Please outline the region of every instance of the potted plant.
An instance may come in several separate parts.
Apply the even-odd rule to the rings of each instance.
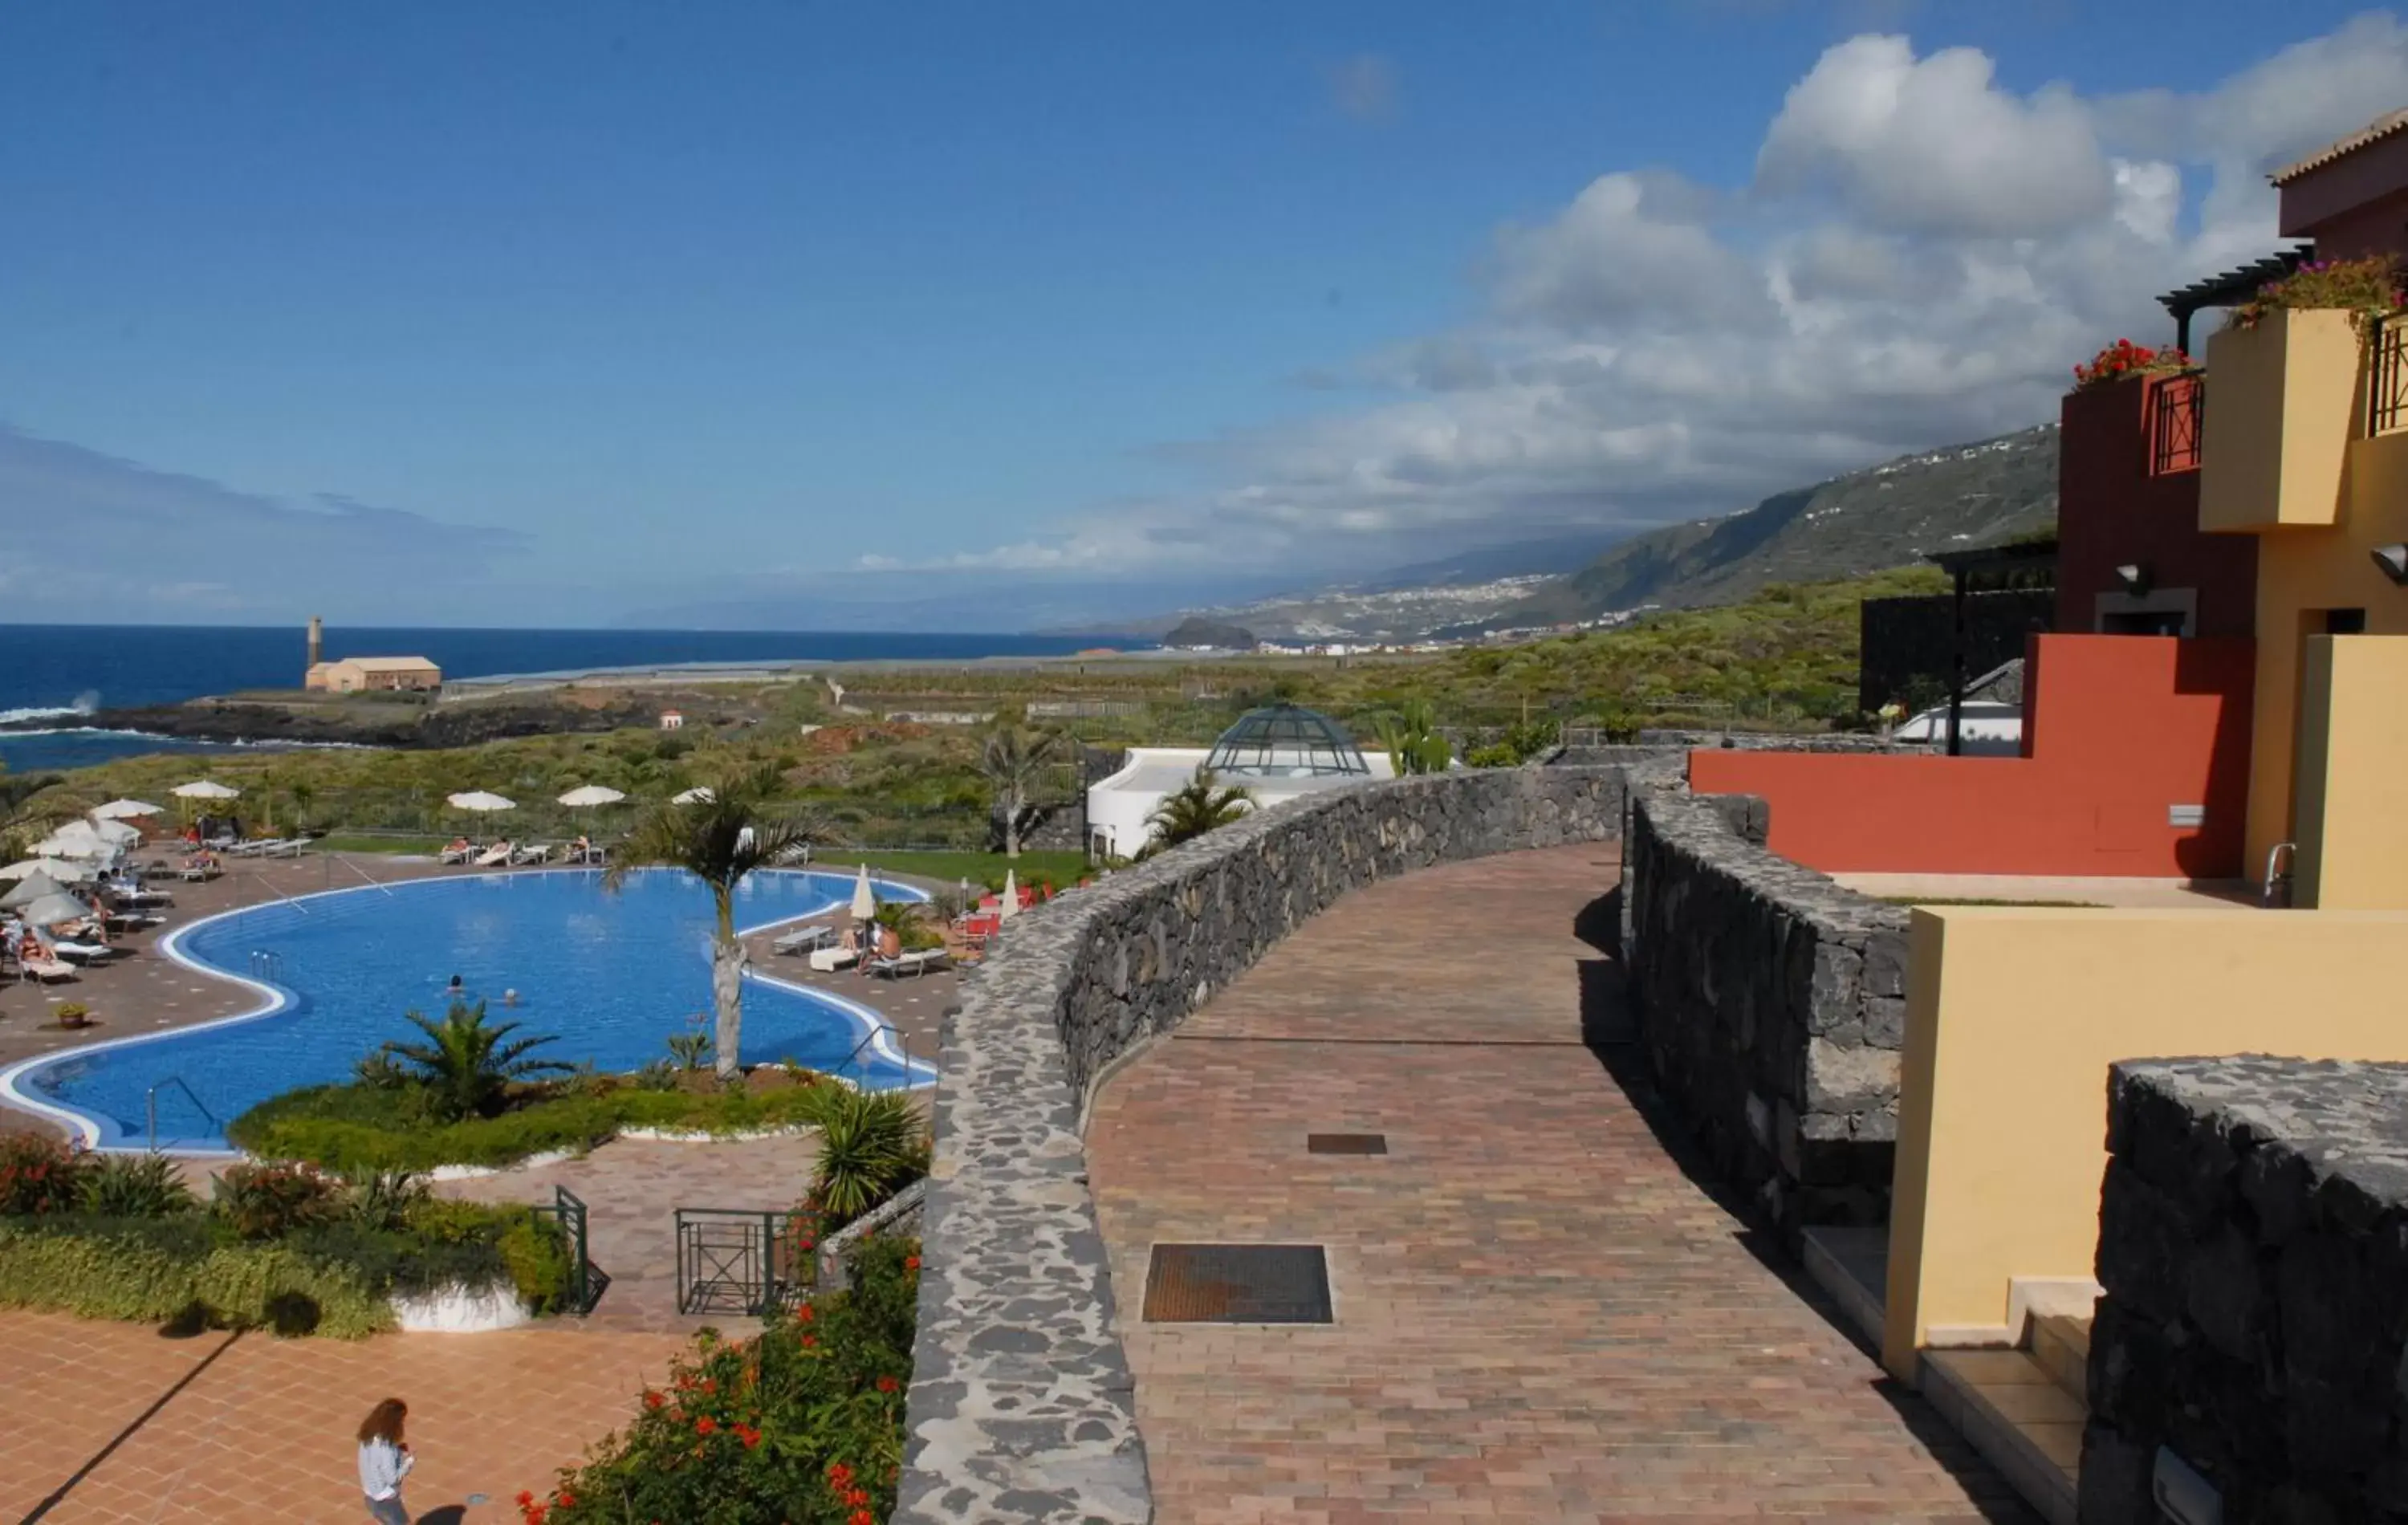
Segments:
[[[82,1002],[65,1002],[59,1007],[56,1014],[58,1024],[62,1029],[84,1029],[92,1024],[88,1007]]]

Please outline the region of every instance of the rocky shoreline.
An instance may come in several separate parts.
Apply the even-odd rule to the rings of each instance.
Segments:
[[[0,724],[0,733],[72,730],[135,732],[186,741],[245,743],[276,742],[422,749],[462,747],[493,741],[544,734],[595,733],[652,723],[655,707],[632,696],[594,705],[548,702],[534,697],[454,705],[293,705],[221,699],[199,699],[175,705],[98,710],[76,716],[53,716]]]

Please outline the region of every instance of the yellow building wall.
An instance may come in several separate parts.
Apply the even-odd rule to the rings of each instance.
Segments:
[[[2011,1278],[2091,1275],[2103,1172],[2107,1067],[2124,1058],[2254,1053],[2408,1061],[2408,986],[2399,980],[2400,951],[2408,947],[2408,912],[2131,911],[1955,907],[1914,912],[1882,1359],[1891,1372],[1911,1382],[1931,1327],[2003,1325]]]
[[[2335,609],[2363,609],[2369,636],[2408,636],[2408,589],[2391,583],[2371,558],[2374,547],[2408,540],[2408,433],[2350,440],[2342,462],[2344,511],[2329,529],[2284,528],[2259,536],[2257,617],[2258,659],[2253,725],[2248,851],[2253,870],[2276,842],[2298,841],[2292,778],[2299,753],[2300,682],[2307,637],[2323,632],[2324,612]],[[2219,381],[2211,374],[2211,397]]]
[[[2297,784],[2299,846],[2295,883],[2298,904],[2325,910],[2408,910],[2408,639],[2314,636],[2305,641]]]
[[[2229,329],[2213,336],[2208,346],[2208,410],[2200,486],[2200,526],[2210,532],[2333,525],[2341,511],[2343,455],[2360,410],[2360,338],[2349,314],[2341,310],[2277,310],[2249,329]]]

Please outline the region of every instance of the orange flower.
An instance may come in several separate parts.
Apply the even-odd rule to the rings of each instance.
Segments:
[[[918,1271],[921,1266],[921,1257],[914,1255],[907,1258],[905,1264],[907,1270]]]
[[[706,1414],[695,1420],[696,1433],[707,1436],[714,1432],[717,1428],[715,1419]]]

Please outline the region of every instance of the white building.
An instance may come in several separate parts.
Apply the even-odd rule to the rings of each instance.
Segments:
[[[1395,775],[1393,766],[1384,753],[1368,757],[1342,727],[1322,714],[1292,705],[1276,705],[1242,715],[1211,748],[1133,747],[1121,770],[1088,788],[1088,822],[1092,850],[1101,856],[1134,857],[1153,836],[1148,819],[1165,798],[1191,782],[1200,767],[1211,772],[1217,784],[1246,787],[1259,810],[1311,794]]]

